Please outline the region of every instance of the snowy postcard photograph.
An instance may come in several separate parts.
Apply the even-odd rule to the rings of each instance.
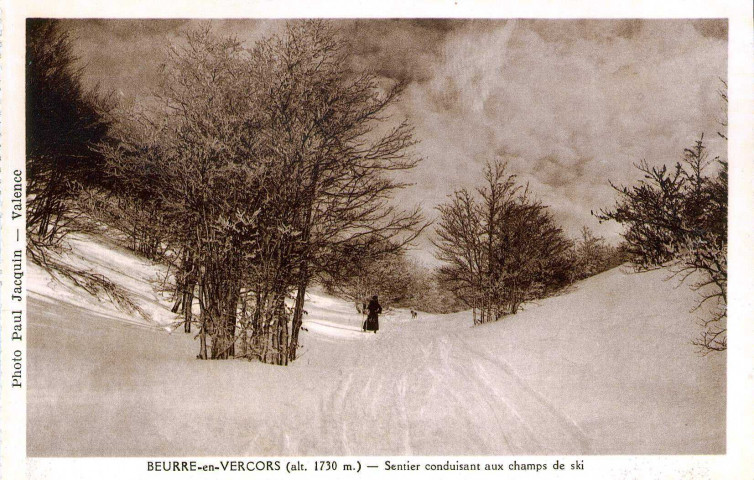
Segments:
[[[728,18],[608,19],[361,18],[187,19],[25,17],[25,168],[16,171],[23,189],[26,248],[16,252],[25,290],[24,359],[27,457],[194,457],[431,456],[482,456],[725,455],[728,395],[728,158],[729,22]],[[470,469],[451,458],[445,471]],[[535,469],[528,461],[513,470]]]

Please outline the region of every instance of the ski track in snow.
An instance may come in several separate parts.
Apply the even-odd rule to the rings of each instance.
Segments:
[[[407,455],[429,453],[420,447],[433,436],[426,426],[444,422],[442,415],[452,412],[455,417],[452,444],[457,453],[528,453],[591,452],[589,440],[576,423],[555,407],[543,396],[528,386],[504,360],[473,346],[458,332],[432,332],[428,329],[410,325],[380,332],[380,343],[363,348],[348,371],[343,373],[329,400],[323,403],[318,416],[337,426],[340,447],[345,455],[383,453],[383,449],[374,445],[375,441],[392,443],[385,451]]]
[[[475,367],[482,372],[481,379],[492,386],[492,378],[505,378],[510,381],[505,382],[508,388],[517,389],[521,392],[520,396],[526,399],[523,406],[532,410],[528,418],[540,419],[550,417],[552,421],[546,421],[551,426],[557,426],[565,438],[560,438],[548,449],[549,453],[556,453],[564,445],[568,445],[567,451],[577,450],[587,454],[592,453],[590,441],[579,426],[563,412],[558,409],[542,395],[530,387],[511,367],[503,358],[493,356],[486,352],[482,353],[472,347],[464,340],[459,338],[459,342],[468,347],[466,351],[472,353],[479,361]],[[491,376],[485,367],[485,363],[494,368],[494,372]],[[501,389],[493,387],[499,394],[504,395]],[[525,423],[534,424],[533,420]],[[547,433],[552,435],[552,429]]]

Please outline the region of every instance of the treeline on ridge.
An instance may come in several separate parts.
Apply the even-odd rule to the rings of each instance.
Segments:
[[[681,275],[702,274],[694,284],[717,309],[697,343],[708,351],[726,349],[727,162],[709,158],[701,138],[672,169],[637,165],[645,178],[634,187],[616,186],[617,204],[596,214],[602,221],[616,221],[624,226],[622,245],[613,246],[584,226],[579,239],[568,239],[546,205],[499,160],[486,163],[480,188],[457,190],[439,207],[432,240],[441,266],[432,270],[408,258],[406,249],[428,226],[419,209],[401,210],[391,200],[396,191],[405,187],[400,175],[418,164],[413,148],[417,140],[410,124],[391,115],[405,87],[402,83],[388,85],[372,73],[352,67],[350,46],[328,22],[318,20],[289,22],[282,33],[246,47],[235,38],[216,36],[208,25],[188,31],[168,47],[158,86],[148,98],[128,108],[115,102],[115,95],[84,87],[70,38],[58,21],[30,19],[27,24],[27,238],[33,259],[56,246],[67,231],[109,226],[108,234],[121,233],[124,244],[147,258],[169,264],[175,293],[173,311],[180,316],[186,333],[198,329],[200,359],[244,357],[282,365],[296,359],[306,291],[315,283],[354,303],[358,311],[366,297],[378,293],[386,309],[394,305],[439,314],[471,308],[475,325],[517,313],[525,302],[555,294],[574,282],[630,261],[639,269],[673,265]]]

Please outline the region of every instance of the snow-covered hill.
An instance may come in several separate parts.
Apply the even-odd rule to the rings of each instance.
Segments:
[[[382,316],[379,334],[360,332],[361,318],[349,303],[314,291],[307,300],[301,356],[291,367],[276,367],[248,361],[198,361],[196,340],[179,330],[171,333],[170,302],[155,289],[166,270],[137,257],[100,237],[74,236],[65,262],[101,273],[122,287],[145,314],[123,311],[65,282],[55,282],[43,269],[29,264],[28,455],[35,456],[325,455],[557,454],[666,454],[723,453],[725,449],[725,354],[700,356],[690,342],[698,332],[694,293],[672,281],[664,270],[635,274],[617,268],[575,285],[570,292],[529,305],[520,313],[493,324],[471,328],[470,314],[432,315],[420,313],[415,321],[402,309]]]

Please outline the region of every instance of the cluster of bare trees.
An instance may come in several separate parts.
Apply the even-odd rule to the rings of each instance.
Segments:
[[[405,258],[403,250],[426,226],[418,209],[404,212],[389,201],[396,190],[405,187],[396,174],[414,167],[419,160],[411,154],[415,139],[410,124],[391,120],[391,109],[404,89],[354,67],[348,43],[325,20],[287,23],[285,31],[247,48],[234,38],[215,36],[209,25],[190,31],[168,48],[159,86],[151,97],[128,109],[115,107],[112,96],[84,88],[69,37],[55,20],[27,21],[27,224],[29,244],[37,249],[53,246],[83,211],[122,233],[131,248],[149,258],[170,263],[175,278],[175,313],[181,313],[186,332],[197,326],[201,359],[246,356],[281,365],[296,358],[305,294],[314,280],[360,304],[370,294],[381,293],[384,302],[402,305],[425,302],[440,310],[456,308],[443,293],[447,290],[472,310],[475,324],[516,313],[523,302],[547,295],[577,279],[588,277],[622,263],[628,256],[641,268],[673,263],[683,276],[701,274],[695,285],[717,308],[698,343],[709,351],[726,349],[727,225],[727,162],[709,158],[702,137],[672,169],[638,165],[645,179],[634,187],[614,186],[620,196],[615,206],[597,216],[624,224],[625,250],[612,247],[586,229],[575,243],[566,238],[548,210],[499,161],[486,164],[482,188],[457,190],[439,209],[435,256],[444,263],[434,277]]]
[[[381,306],[385,309],[393,306],[406,307],[412,307],[426,285],[421,285],[423,268],[407,256],[403,250],[390,249],[386,246],[379,255],[364,257],[345,265],[337,277],[329,276],[322,281],[323,285],[328,292],[349,300],[353,302],[358,312],[362,314],[362,308],[365,302],[373,295],[379,295]]]
[[[71,38],[56,20],[28,19],[27,24],[26,81],[27,229],[27,240],[33,253],[39,249],[56,245],[81,212],[76,200],[77,194],[83,189],[100,181],[101,158],[92,148],[106,138],[110,122],[108,114],[114,106],[111,96],[99,96],[97,88],[87,89],[82,83],[82,70],[76,67]]]
[[[595,235],[589,227],[583,227],[581,231],[581,236],[574,242],[573,255],[572,281],[588,278],[627,262],[631,259],[625,249],[625,245],[614,246],[607,243],[603,237]]]
[[[713,304],[712,314],[704,320],[704,328],[700,337],[695,343],[707,351],[718,351],[727,349],[726,317],[727,313],[727,162],[718,157],[710,158],[701,136],[692,147],[684,150],[683,158],[673,168],[649,166],[645,161],[636,166],[644,175],[644,179],[632,187],[613,185],[619,196],[614,208],[600,211],[599,219],[617,221],[625,227],[623,235],[629,252],[639,268],[649,268],[660,265],[671,265],[683,279],[694,276],[692,287],[702,294],[701,305]],[[709,174],[712,166],[718,167]]]
[[[305,294],[312,280],[342,278],[355,266],[384,253],[398,251],[420,233],[424,223],[418,210],[400,211],[389,202],[394,191],[405,186],[391,173],[413,168],[419,160],[410,153],[415,142],[411,127],[405,122],[392,122],[388,110],[400,96],[404,85],[384,85],[371,73],[350,69],[349,46],[326,21],[289,22],[284,32],[246,48],[234,38],[217,37],[208,25],[186,33],[184,38],[170,47],[160,86],[149,106],[123,112],[108,141],[99,145],[107,167],[109,209],[114,209],[135,250],[169,260],[175,269],[176,291],[175,312],[183,312],[186,332],[197,324],[201,358],[256,357],[267,363],[286,364],[296,358]]]
[[[546,207],[533,197],[527,186],[518,184],[515,175],[506,174],[506,163],[496,161],[487,164],[484,170],[485,185],[474,192],[464,189],[455,192],[448,202],[438,207],[440,216],[435,243],[438,259],[446,264],[438,271],[441,282],[472,310],[475,324],[499,319],[503,315],[516,313],[523,302],[546,295],[568,283],[571,278],[573,244],[556,224]]]

